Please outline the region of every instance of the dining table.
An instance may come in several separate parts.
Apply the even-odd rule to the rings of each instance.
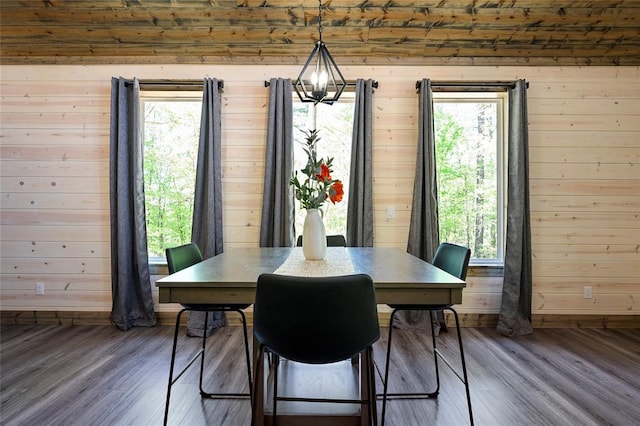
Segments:
[[[397,248],[385,247],[328,247],[325,258],[321,260],[305,260],[302,247],[281,247],[265,248],[249,247],[245,248],[232,248],[192,266],[158,280],[159,303],[197,303],[250,304],[254,302],[257,279],[260,274],[267,273],[301,276],[331,276],[364,273],[371,277],[375,287],[377,304],[423,305],[427,304],[452,305],[461,303],[465,282],[419,258]],[[270,419],[264,411],[264,395],[262,386],[258,386],[256,393],[254,425],[270,424]],[[368,424],[367,410],[361,409],[352,423],[347,422],[343,424]],[[257,345],[254,338],[254,364],[265,360],[256,360]],[[307,417],[301,424],[311,424]],[[323,425],[323,419],[316,422]],[[366,389],[360,389],[363,395]]]

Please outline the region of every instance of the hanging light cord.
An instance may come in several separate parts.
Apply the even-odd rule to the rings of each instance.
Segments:
[[[319,0],[319,4],[318,8],[319,14],[318,12],[319,26],[319,42],[322,42],[322,18],[321,14],[322,14],[321,10],[322,4],[322,0]]]

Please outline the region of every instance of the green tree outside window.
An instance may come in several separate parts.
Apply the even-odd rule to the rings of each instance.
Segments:
[[[164,258],[165,248],[191,242],[191,234],[195,180],[201,109],[201,100],[144,100],[144,164],[145,196],[148,248],[150,258]]]

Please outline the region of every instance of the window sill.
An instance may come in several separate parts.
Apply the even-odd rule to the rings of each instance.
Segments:
[[[168,267],[166,261],[162,260],[163,261],[158,261],[150,260],[149,263],[149,271],[150,275],[167,275],[169,274]]]
[[[470,264],[468,268],[468,275],[472,276],[487,277],[504,277],[504,265],[500,264],[484,264],[478,263],[476,264]]]

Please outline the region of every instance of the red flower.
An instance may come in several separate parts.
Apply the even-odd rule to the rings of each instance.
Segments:
[[[329,197],[330,201],[334,204],[341,201],[344,195],[343,184],[340,180],[336,180],[333,184],[329,189]]]
[[[317,180],[321,182],[323,181],[327,182],[331,181],[330,169],[325,165],[327,164],[322,163],[321,166],[321,173],[316,175]]]

